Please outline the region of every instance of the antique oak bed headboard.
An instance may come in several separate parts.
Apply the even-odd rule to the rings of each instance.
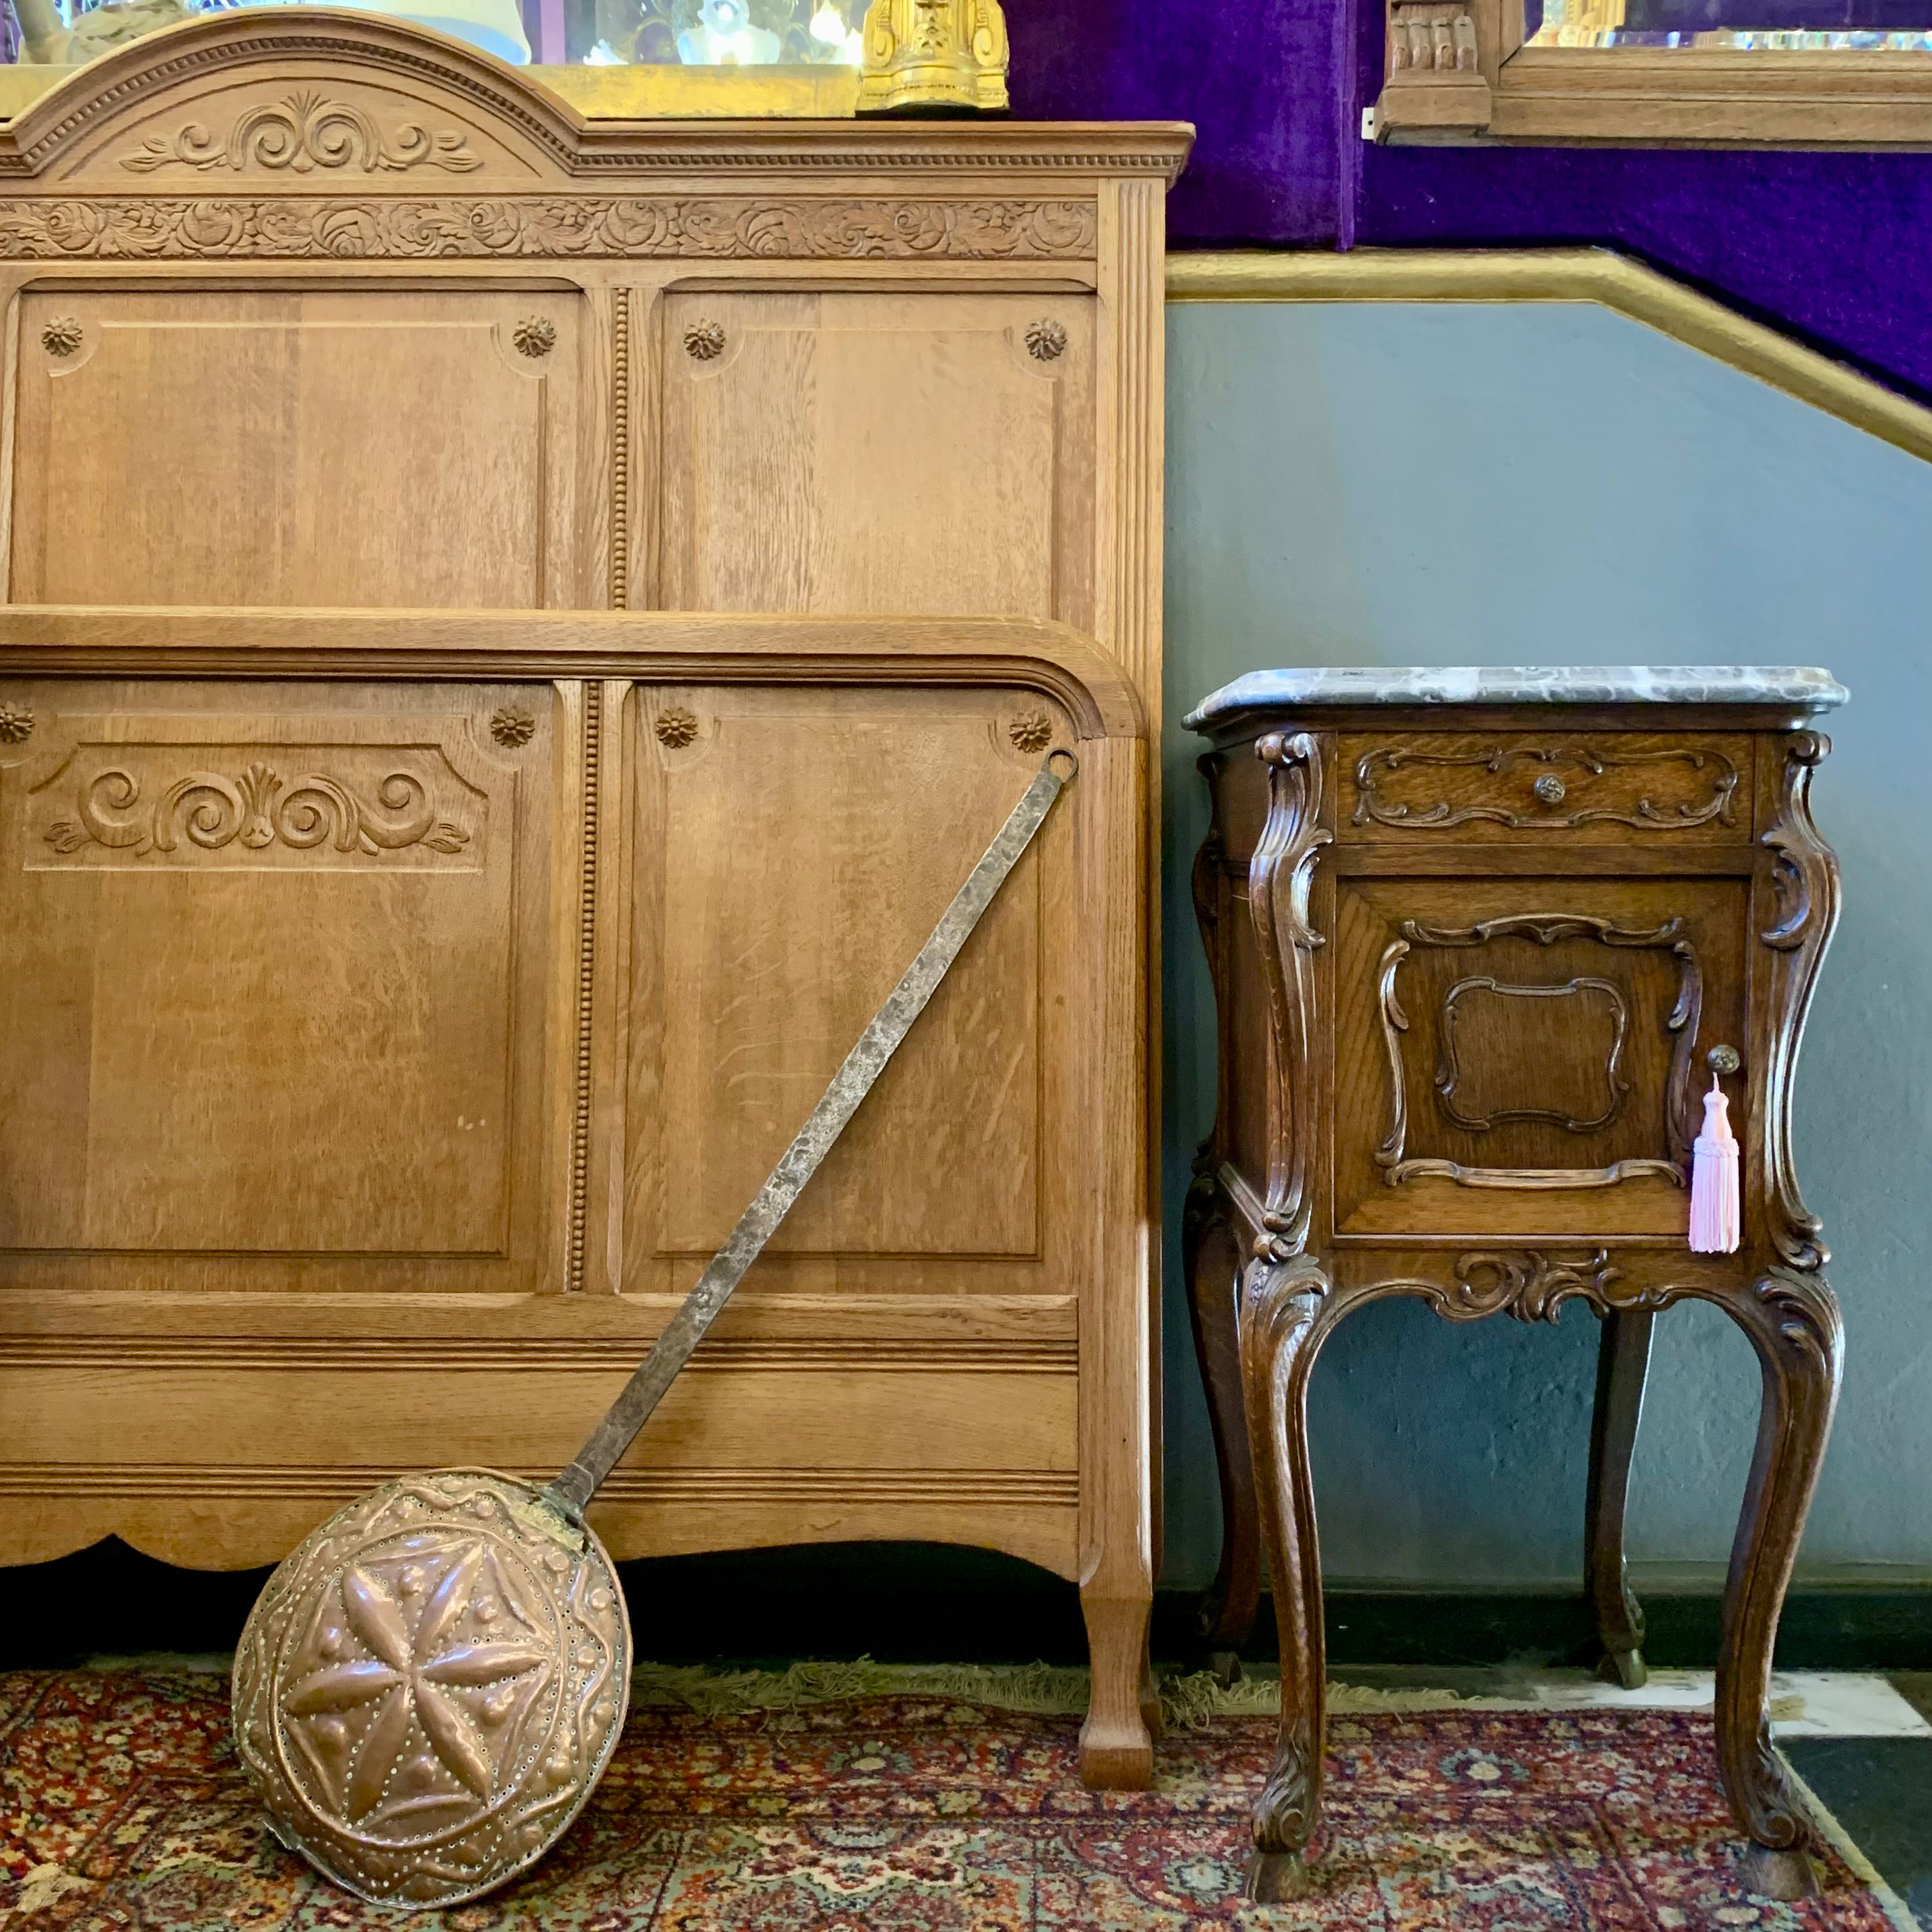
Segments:
[[[702,1267],[1052,742],[1076,749],[1081,773],[908,1042],[594,1510],[618,1556],[818,1540],[933,1538],[1003,1548],[1087,1585],[1096,1650],[1118,1652],[1091,1750],[1136,1750],[1140,1630],[1150,1574],[1150,1312],[1145,1278],[1141,724],[1132,689],[1109,658],[1061,627],[1018,621],[762,620],[627,614],[16,610],[0,621],[0,1534],[8,1561],[44,1558],[111,1534],[173,1562],[235,1567],[277,1558],[334,1504],[394,1470],[465,1462],[544,1473],[561,1465]]]
[[[872,1536],[992,1544],[1081,1580],[1098,1672],[1087,1774],[1131,1784],[1151,1762],[1137,1692],[1156,1535],[1148,1170],[1154,787],[1140,735],[1159,722],[1162,206],[1187,129],[1000,122],[642,122],[588,118],[524,76],[405,25],[304,9],[211,14],[100,56],[0,128],[0,272],[8,319],[0,448],[0,1561],[41,1558],[114,1531],[159,1556],[207,1566],[263,1563],[380,1470],[459,1458],[541,1466],[604,1400],[1057,732],[1077,735],[1083,775],[942,998],[600,1507],[619,1554]]]

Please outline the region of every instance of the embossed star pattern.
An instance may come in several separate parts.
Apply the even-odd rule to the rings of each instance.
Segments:
[[[479,1799],[490,1796],[496,1768],[482,1734],[451,1690],[484,1688],[548,1666],[548,1654],[537,1645],[514,1642],[465,1643],[446,1641],[469,1608],[485,1556],[482,1545],[472,1545],[430,1592],[412,1635],[404,1606],[380,1577],[362,1565],[351,1566],[342,1576],[342,1600],[348,1625],[372,1656],[324,1669],[289,1694],[284,1707],[290,1718],[326,1718],[382,1700],[363,1736],[344,1798],[346,1816],[358,1822],[377,1806],[416,1726],[448,1772]]]

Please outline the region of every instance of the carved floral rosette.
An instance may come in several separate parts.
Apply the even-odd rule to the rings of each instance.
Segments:
[[[237,1749],[278,1833],[334,1881],[368,1900],[420,1907],[450,1906],[494,1888],[541,1857],[572,1823],[602,1774],[622,1728],[628,1697],[632,1640],[622,1594],[604,1547],[523,1482],[487,1471],[457,1469],[386,1484],[329,1518],[277,1568],[252,1611],[235,1660],[233,1706]]]

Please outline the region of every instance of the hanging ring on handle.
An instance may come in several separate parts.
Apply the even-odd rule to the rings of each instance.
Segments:
[[[1064,747],[1057,747],[1047,754],[1045,764],[1063,784],[1070,782],[1078,772],[1079,762],[1072,751]],[[1056,760],[1064,760],[1066,768],[1064,773],[1054,768]]]

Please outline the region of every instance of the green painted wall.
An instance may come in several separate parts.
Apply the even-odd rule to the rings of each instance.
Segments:
[[[1166,796],[1168,1585],[1196,1586],[1211,1574],[1220,1532],[1212,1460],[1188,1336],[1175,1234],[1192,1151],[1212,1111],[1211,1010],[1186,883],[1206,802],[1180,717],[1198,697],[1242,671],[1270,664],[1818,663],[1852,690],[1814,792],[1817,820],[1842,856],[1846,908],[1814,1007],[1799,1077],[1796,1152],[1808,1204],[1824,1218],[1849,1332],[1845,1394],[1799,1571],[1814,1581],[1932,1577],[1932,468],[1622,317],[1583,306],[1197,304],[1169,308]],[[1453,1328],[1413,1304],[1388,1304],[1354,1317],[1324,1352],[1311,1400],[1316,1474],[1329,1577],[1454,1588],[1565,1582],[1577,1578],[1596,1322],[1576,1307],[1554,1329],[1501,1321]],[[1663,1318],[1634,1488],[1630,1550],[1640,1579],[1696,1585],[1722,1574],[1755,1428],[1758,1377],[1748,1342],[1715,1311],[1692,1306]]]

